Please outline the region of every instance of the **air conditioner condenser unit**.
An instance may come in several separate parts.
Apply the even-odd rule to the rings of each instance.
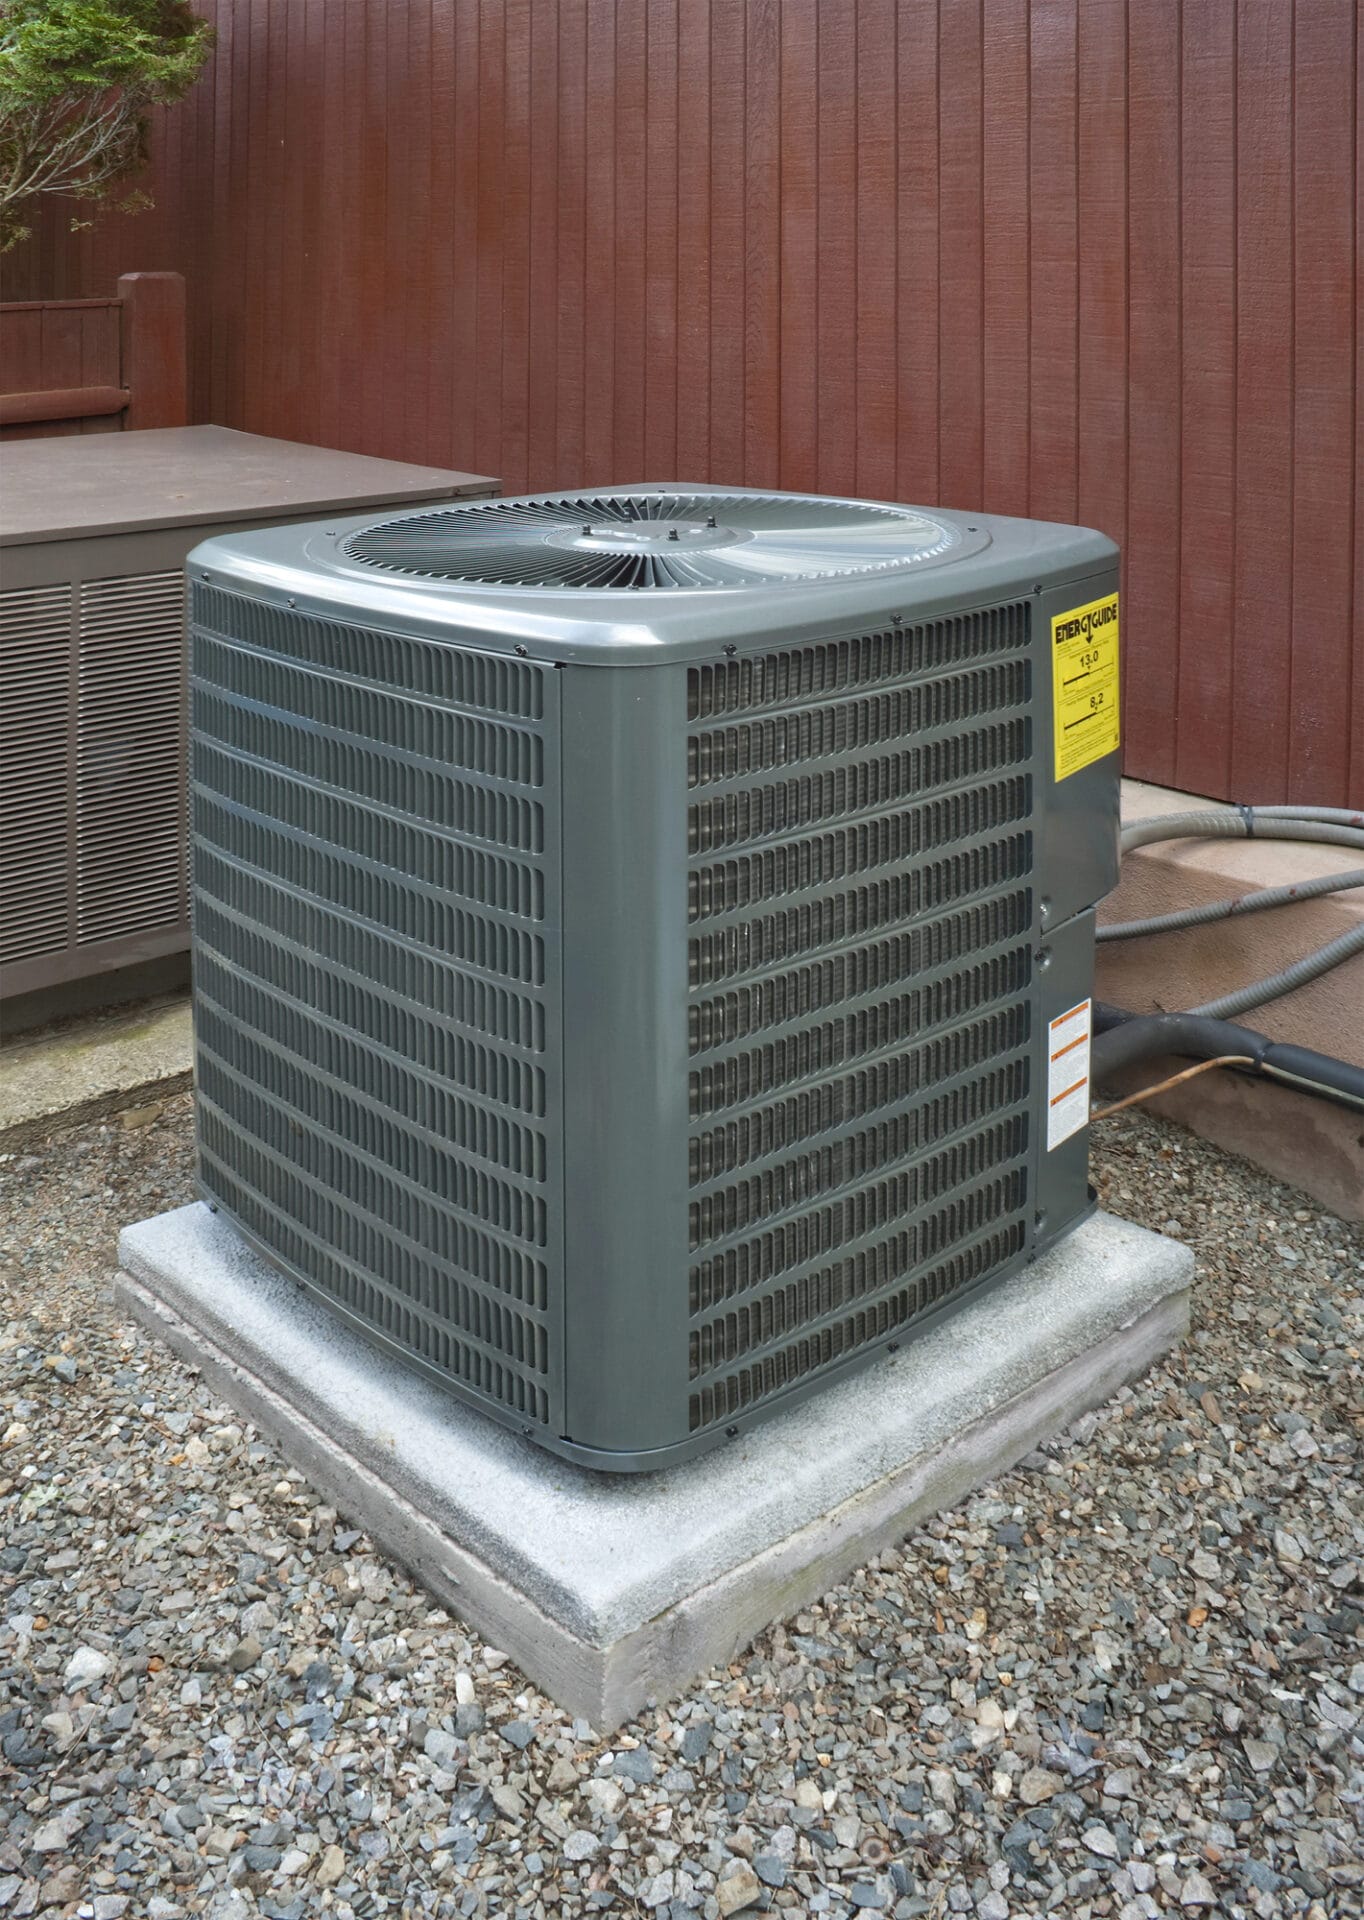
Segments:
[[[492,501],[214,538],[191,554],[193,905],[198,1133],[202,1192],[268,1260],[390,1354],[549,1449],[599,1469],[640,1470],[695,1454],[879,1357],[1017,1271],[1087,1213],[1088,1058],[1094,904],[1116,881],[1118,686],[1116,548],[1086,530],[849,500],[653,485],[591,494]]]

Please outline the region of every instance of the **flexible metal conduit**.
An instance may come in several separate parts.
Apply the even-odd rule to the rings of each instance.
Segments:
[[[1231,1023],[1228,1017],[1285,995],[1364,950],[1363,923],[1281,971],[1189,1011],[1144,1016],[1096,1002],[1092,1065],[1095,1081],[1142,1060],[1172,1054],[1204,1060],[1240,1055],[1245,1064],[1237,1070],[1262,1074],[1364,1112],[1364,1068],[1311,1050],[1273,1041],[1263,1034]],[[1120,834],[1123,853],[1163,840],[1188,837],[1254,838],[1322,842],[1364,849],[1364,814],[1344,809],[1270,806],[1183,813],[1133,823]],[[1099,939],[1111,940],[1202,924],[1364,884],[1364,870],[1351,870],[1297,886],[1266,889],[1228,901],[1102,929]]]
[[[1122,830],[1119,844],[1124,855],[1144,845],[1187,837],[1254,838],[1338,844],[1364,850],[1364,813],[1343,809],[1273,805],[1187,812],[1135,822]],[[1189,1011],[1215,1018],[1244,1012],[1293,991],[1364,949],[1364,923],[1283,970]],[[1166,916],[1148,931],[1164,931],[1233,916],[1237,911],[1256,910],[1234,901],[1220,904],[1220,910],[1192,909]],[[1135,927],[1121,924],[1103,930],[1099,938],[1134,937]],[[1351,873],[1333,876],[1335,887],[1360,883],[1359,877]],[[1279,905],[1278,899],[1259,897],[1261,906]],[[1268,889],[1266,895],[1283,894],[1283,889]]]
[[[1299,902],[1330,893],[1364,887],[1364,867],[1320,876],[1314,879],[1260,890],[1144,919],[1111,924],[1098,928],[1096,938],[1100,943],[1117,941],[1199,926]]]

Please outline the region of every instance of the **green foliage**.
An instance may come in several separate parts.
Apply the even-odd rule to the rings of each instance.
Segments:
[[[0,252],[25,236],[24,210],[42,193],[60,193],[88,199],[106,199],[145,162],[150,111],[180,99],[198,77],[211,49],[212,29],[195,16],[187,0],[0,0]]]

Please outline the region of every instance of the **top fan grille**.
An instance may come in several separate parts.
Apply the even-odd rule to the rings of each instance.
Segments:
[[[571,496],[508,502],[494,500],[382,522],[347,539],[342,550],[349,558],[402,575],[471,583],[564,589],[676,589],[769,587],[775,584],[852,578],[899,569],[939,557],[957,545],[960,537],[951,526],[913,509],[776,495],[644,493]]]

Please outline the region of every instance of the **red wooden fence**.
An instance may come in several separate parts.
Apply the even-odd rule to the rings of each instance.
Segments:
[[[1094,522],[1124,544],[1128,769],[1210,795],[1364,804],[1364,639],[1354,610],[1361,438],[1355,329],[1358,53],[1354,0],[641,0],[218,0],[216,67],[159,134],[155,213],[72,238],[52,224],[18,269],[41,294],[88,292],[133,252],[183,270],[192,289],[193,417],[370,452],[500,473],[508,490],[667,477],[826,489]]]
[[[184,281],[175,273],[131,273],[121,277],[114,297],[14,302],[0,305],[0,438],[51,436],[185,425],[187,421]]]

